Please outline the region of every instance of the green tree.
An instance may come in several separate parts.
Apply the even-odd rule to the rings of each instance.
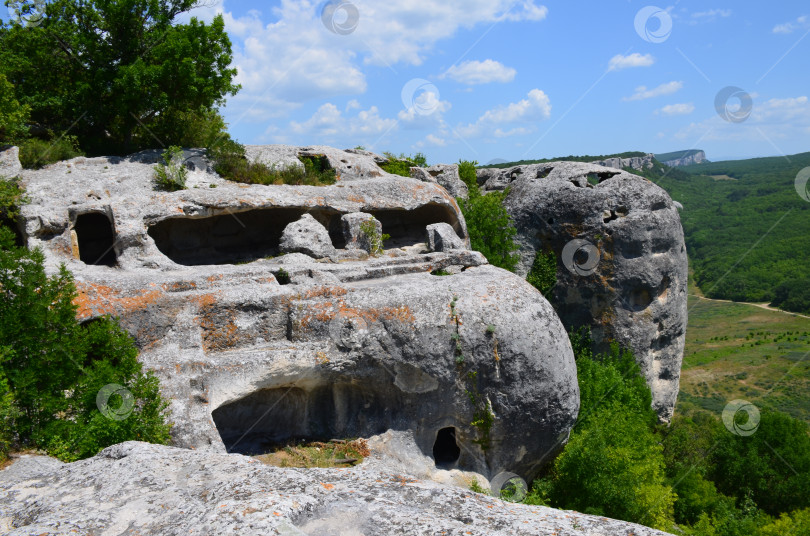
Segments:
[[[478,162],[460,160],[459,165],[459,176],[468,187],[469,195],[467,200],[457,199],[465,219],[472,248],[484,254],[490,264],[514,272],[520,257],[516,252],[518,248],[514,241],[517,232],[503,204],[505,198],[508,192],[492,192],[485,194],[481,193],[475,178],[475,167]]]
[[[5,142],[14,142],[26,134],[28,130],[26,124],[30,110],[28,106],[22,106],[14,97],[14,87],[1,72],[0,74],[0,143]]]
[[[122,441],[136,439],[161,443],[168,443],[170,425],[166,423],[164,412],[168,404],[160,395],[157,379],[152,373],[143,374],[133,340],[111,319],[99,319],[82,326],[76,319],[75,290],[71,276],[64,267],[50,277],[45,271],[43,254],[38,250],[31,251],[14,245],[14,234],[6,226],[0,226],[0,380],[0,422],[4,423],[0,437],[0,453],[12,439],[22,445],[44,448],[54,455],[68,461],[92,455],[103,447]],[[131,393],[132,406],[118,419],[110,419],[97,404],[97,397],[102,387],[109,384],[118,384]],[[121,409],[123,399],[110,399],[110,408]]]
[[[556,273],[557,271],[557,262],[556,255],[551,251],[547,253],[538,250],[531,268],[525,279],[546,297],[551,289],[556,285],[557,281]]]
[[[749,494],[754,503],[770,515],[778,515],[784,512],[810,507],[810,437],[807,424],[781,412],[763,411],[756,432],[748,436],[742,436],[727,432],[719,436],[719,443],[712,456],[712,467],[709,475],[722,493],[739,497]]]
[[[81,146],[90,152],[120,154],[157,144],[153,136],[163,136],[160,142],[168,146],[180,135],[184,126],[178,122],[187,114],[211,110],[240,88],[232,82],[237,70],[228,68],[232,58],[230,41],[225,31],[223,17],[217,16],[210,25],[193,18],[186,24],[176,24],[176,17],[194,7],[194,0],[54,0],[46,5],[44,18],[39,26],[27,27],[14,23],[4,25],[0,30],[0,69],[15,87],[17,101],[31,107],[31,119],[43,128],[58,132],[70,131],[78,136]]]

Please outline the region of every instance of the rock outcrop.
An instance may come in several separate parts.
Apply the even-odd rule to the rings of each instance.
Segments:
[[[642,157],[634,157],[624,158],[616,157],[592,162],[593,164],[606,167],[623,170],[623,169],[630,168],[639,171],[652,168],[654,165],[654,154],[648,154]]]
[[[511,187],[504,205],[517,226],[521,257],[518,273],[524,275],[530,270],[537,251],[553,251],[558,259],[557,282],[549,298],[566,327],[590,326],[598,350],[606,350],[613,340],[633,350],[652,391],[654,407],[663,421],[671,418],[677,396],[687,317],[686,301],[687,261],[682,228],[676,206],[665,191],[642,177],[597,165],[573,162],[553,162],[495,170],[480,170],[479,179],[485,190],[500,190]]]
[[[160,377],[163,393],[170,398],[175,445],[230,452],[257,452],[273,442],[296,438],[368,437],[390,430],[412,430],[415,448],[446,468],[474,471],[486,478],[506,470],[531,478],[563,445],[578,413],[578,390],[572,351],[562,324],[547,301],[520,277],[488,265],[482,255],[468,250],[466,226],[454,199],[440,185],[388,174],[377,167],[373,156],[318,147],[305,150],[342,166],[335,186],[251,186],[226,182],[203,166],[188,173],[189,189],[167,194],[152,189],[152,153],[125,158],[79,158],[21,174],[30,203],[23,207],[20,225],[28,245],[42,247],[50,270],[63,263],[75,274],[80,316],[88,320],[107,314],[117,315],[141,348],[140,360]],[[374,218],[391,238],[379,258],[369,258],[366,251],[346,248],[353,239],[343,225],[360,213],[360,220]],[[436,224],[459,239],[449,251],[429,252],[426,230]],[[250,151],[272,165],[279,154],[301,154],[279,146]],[[433,276],[437,270],[456,275]]]
[[[457,164],[448,165],[444,164],[439,164],[425,168],[412,167],[410,171],[412,177],[425,182],[434,182],[439,184],[447,190],[449,194],[455,198],[467,199],[469,195],[468,187],[461,179],[459,173],[459,169]]]
[[[488,496],[409,477],[396,472],[364,467],[367,462],[351,469],[286,469],[270,467],[245,456],[208,453],[130,442],[110,447],[93,458],[67,465],[42,457],[25,457],[0,474],[0,531],[10,536],[127,533],[156,536],[234,534],[403,536],[432,534],[582,536],[590,535],[657,536],[665,533],[631,523],[543,507],[512,504]]]
[[[18,176],[22,171],[22,166],[19,159],[19,149],[15,146],[0,146],[0,177],[12,178]]]
[[[670,167],[679,167],[702,163],[708,161],[704,151],[700,150],[691,150],[679,152],[669,153],[665,155],[656,155],[656,158],[664,164]]]

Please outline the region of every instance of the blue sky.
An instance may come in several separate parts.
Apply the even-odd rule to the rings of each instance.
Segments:
[[[541,2],[537,0],[466,0],[435,2],[416,0],[292,1],[212,0],[191,14],[207,20],[221,12],[234,46],[234,61],[243,89],[222,109],[233,136],[244,144],[287,143],[297,145],[327,144],[341,148],[363,146],[376,152],[423,152],[431,164],[472,158],[483,164],[497,158],[512,160],[639,150],[653,152],[700,148],[713,160],[792,154],[810,150],[810,6],[804,1],[706,3],[688,0],[658,5],[643,1]]]

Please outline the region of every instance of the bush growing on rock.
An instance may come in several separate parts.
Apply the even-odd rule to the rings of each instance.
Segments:
[[[510,271],[514,271],[520,259],[516,252],[518,248],[514,241],[517,232],[503,205],[507,192],[492,192],[482,196],[475,178],[475,167],[478,162],[460,160],[459,165],[459,175],[468,187],[470,197],[466,200],[461,199],[457,200],[465,219],[472,249],[481,252],[487,259],[489,263]]]
[[[158,382],[151,372],[144,374],[137,358],[138,351],[129,335],[112,319],[102,318],[81,326],[76,317],[76,291],[70,273],[63,267],[55,275],[47,276],[44,267],[44,257],[40,251],[14,246],[14,233],[6,227],[0,227],[0,394],[0,456],[12,441],[23,447],[42,448],[63,460],[69,461],[94,455],[105,446],[128,440],[139,440],[166,444],[169,439],[170,426],[165,420],[164,411],[169,404],[160,396]],[[121,386],[101,401],[102,388],[112,383]]]

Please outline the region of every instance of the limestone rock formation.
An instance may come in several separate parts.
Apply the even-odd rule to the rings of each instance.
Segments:
[[[558,258],[557,283],[549,298],[567,328],[589,325],[599,349],[605,350],[612,339],[632,349],[652,390],[654,407],[663,420],[670,420],[677,397],[687,318],[686,298],[687,260],[683,234],[677,208],[665,191],[646,179],[621,171],[591,164],[572,162],[554,162],[494,170],[480,170],[479,179],[487,190],[511,189],[504,205],[517,226],[521,257],[518,273],[527,274],[538,251],[553,251]]]
[[[439,164],[425,168],[415,167],[410,169],[412,177],[425,182],[436,182],[446,189],[451,196],[458,198],[467,199],[469,195],[468,189],[466,185],[461,179],[459,175],[459,169],[457,164],[448,165],[444,164]]]
[[[282,232],[279,248],[280,253],[289,253],[300,252],[316,258],[321,258],[336,254],[327,229],[310,214],[303,214],[300,219],[287,225]]]
[[[428,248],[432,251],[449,251],[455,249],[466,249],[465,241],[458,237],[452,227],[444,223],[439,223],[427,226]]]
[[[655,155],[660,161],[663,157],[662,163],[670,167],[678,167],[685,166],[707,162],[708,160],[704,151],[700,150],[689,150],[680,152],[668,153],[665,155]]]
[[[648,154],[642,157],[637,157],[621,158],[617,157],[591,162],[596,165],[618,169],[630,168],[639,171],[652,168],[654,165],[654,154]]]
[[[343,231],[343,235],[347,249],[359,249],[371,254],[372,248],[371,238],[369,234],[363,230],[363,225],[370,225],[365,222],[371,222],[375,234],[382,235],[382,224],[370,214],[360,212],[342,215],[341,222]]]
[[[42,247],[50,270],[64,262],[76,277],[79,313],[84,320],[113,313],[136,339],[144,365],[158,374],[164,394],[170,398],[175,445],[216,451],[255,452],[273,442],[293,438],[367,437],[390,430],[412,430],[414,446],[441,466],[479,472],[485,479],[505,469],[531,478],[564,443],[578,412],[578,390],[572,352],[563,325],[546,300],[521,278],[486,264],[483,256],[466,248],[467,231],[455,200],[441,186],[375,171],[379,178],[366,178],[376,163],[372,155],[308,147],[344,167],[335,186],[252,186],[230,183],[203,169],[188,172],[188,189],[172,193],[152,189],[153,166],[144,153],[130,158],[78,158],[22,174],[30,203],[22,207],[21,232],[28,245]],[[360,212],[372,215],[391,238],[380,257],[359,256],[346,248],[343,225],[346,216]],[[316,259],[281,245],[284,231],[295,234],[299,223],[310,229],[322,224],[336,250],[331,257]],[[465,243],[449,252],[428,252],[425,243],[427,226],[444,223]],[[287,148],[272,147],[255,155],[279,154]],[[436,277],[431,272],[446,269],[456,275]],[[327,237],[320,227],[316,234],[326,243]]]
[[[19,149],[15,146],[0,146],[0,177],[12,178],[18,176],[22,171],[22,167],[19,158]]]
[[[128,533],[155,536],[234,534],[403,536],[437,534],[467,534],[480,536],[545,535],[570,536],[579,535],[656,536],[666,534],[637,524],[537,506],[509,504],[489,496],[408,477],[396,472],[363,467],[367,464],[344,470],[326,469],[302,470],[269,467],[245,456],[208,453],[130,442],[108,448],[94,458],[65,465],[47,458],[26,457],[0,473],[0,531],[9,536]]]

